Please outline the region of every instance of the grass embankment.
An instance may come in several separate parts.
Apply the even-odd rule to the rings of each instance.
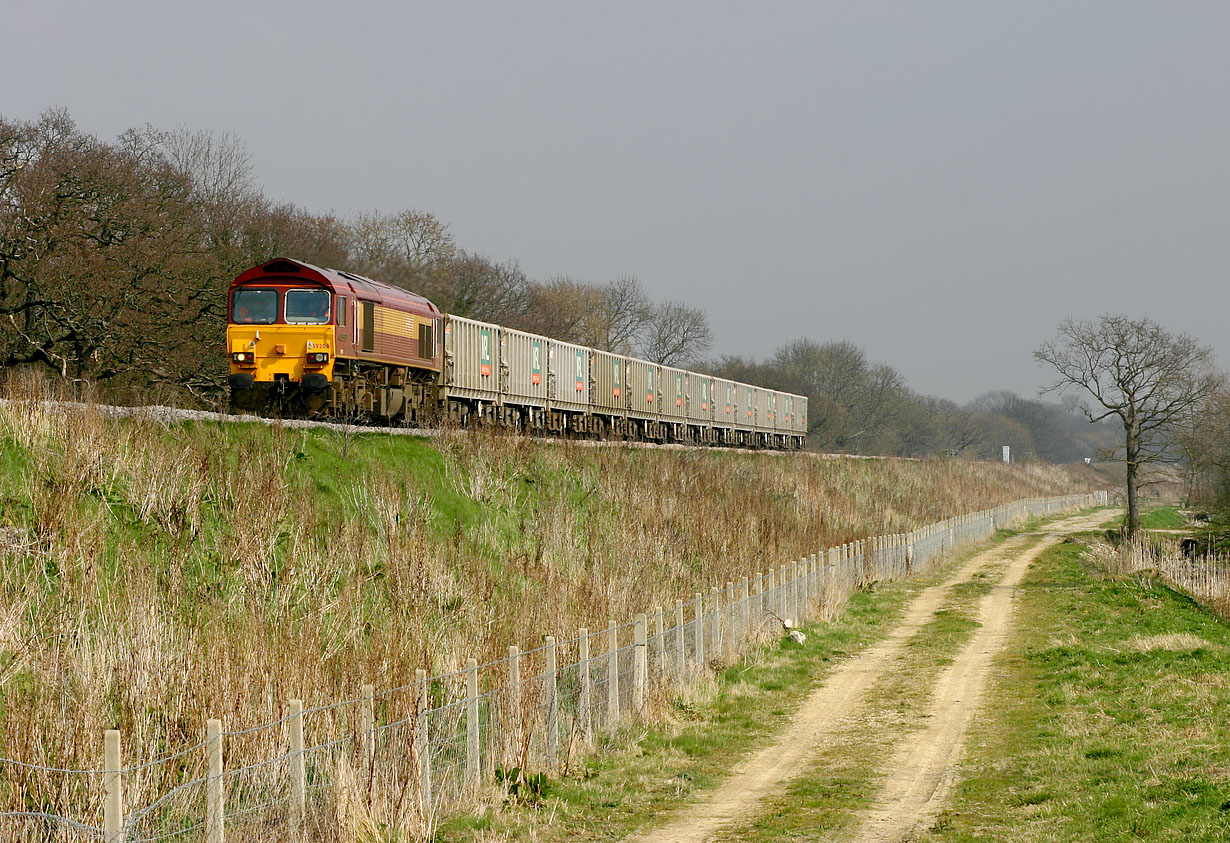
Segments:
[[[896,623],[905,604],[925,584],[916,580],[855,592],[847,605],[832,622],[805,628],[803,644],[786,639],[752,654],[739,664],[720,670],[710,683],[685,697],[666,700],[663,721],[613,736],[578,769],[548,782],[544,793],[533,801],[514,800],[487,808],[480,814],[456,817],[442,824],[437,838],[443,841],[530,839],[538,841],[618,840],[661,823],[663,813],[680,806],[693,792],[699,796],[723,780],[740,758],[782,730],[803,698],[824,680],[834,661],[851,656],[882,638]]]
[[[1140,525],[1142,529],[1151,530],[1163,529],[1168,530],[1182,529],[1191,526],[1180,512],[1178,506],[1158,506],[1150,509],[1141,514]]]
[[[897,531],[1021,497],[1084,490],[1089,484],[1058,468],[955,461],[825,460],[811,456],[584,448],[481,435],[429,439],[207,423],[165,425],[151,420],[108,420],[96,411],[63,411],[15,395],[0,411],[0,725],[4,755],[67,767],[96,767],[101,729],[119,726],[134,762],[195,743],[208,716],[237,728],[284,716],[286,699],[302,696],[310,705],[352,696],[365,680],[386,687],[412,682],[416,667],[438,672],[503,654],[507,645],[594,627],[779,562],[863,536]]]
[[[970,753],[954,801],[931,831],[936,840],[1223,840],[1230,837],[1230,727],[1224,714],[1230,707],[1230,624],[1151,577],[1113,577],[1091,559],[1083,543],[1066,543],[1045,554],[1035,564],[1018,595],[1017,633],[1002,662],[1002,675],[989,693],[990,706],[972,734]]]
[[[923,589],[948,577],[959,558],[924,579],[884,584],[854,593],[847,605],[830,621],[805,628],[803,645],[785,639],[716,674],[714,683],[688,699],[671,699],[663,722],[617,736],[579,769],[549,783],[542,798],[531,801],[514,800],[476,815],[453,818],[440,829],[441,841],[494,840],[620,840],[633,833],[651,833],[670,811],[719,784],[748,752],[758,749],[783,730],[803,699],[825,681],[835,664],[875,644],[899,624],[903,608]],[[882,760],[904,734],[925,725],[929,687],[976,630],[977,604],[1001,574],[999,565],[988,565],[949,590],[942,605],[910,641],[890,672],[871,689],[856,718],[840,732],[810,769],[765,801],[747,823],[727,828],[714,839],[726,841],[808,839],[848,827],[877,791]],[[1014,534],[1001,530],[997,542]]]

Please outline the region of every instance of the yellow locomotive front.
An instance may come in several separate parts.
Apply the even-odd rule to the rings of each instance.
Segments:
[[[233,404],[239,409],[258,410],[293,399],[300,400],[307,409],[317,410],[326,402],[333,372],[336,350],[332,291],[322,286],[306,285],[299,279],[266,277],[246,282],[240,277],[231,288],[227,343],[230,359],[230,385]]]

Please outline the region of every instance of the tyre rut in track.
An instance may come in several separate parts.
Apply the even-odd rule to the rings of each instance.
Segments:
[[[980,603],[979,620],[983,625],[938,681],[928,727],[904,740],[896,758],[882,766],[891,773],[874,811],[866,815],[860,827],[860,840],[899,840],[939,806],[935,804],[948,790],[942,784],[955,752],[974,713],[994,655],[1002,646],[1007,634],[1013,589],[1024,575],[1031,561],[1064,532],[1092,528],[1106,519],[1106,514],[1069,518],[1048,527],[1043,541],[1027,549],[1038,534],[1020,535],[970,558],[940,584],[924,588],[908,606],[901,620],[885,639],[835,668],[822,685],[805,700],[786,729],[773,743],[737,764],[730,777],[707,798],[679,811],[668,823],[635,839],[665,843],[702,843],[729,826],[753,818],[761,800],[807,768],[812,755],[837,734],[839,725],[855,714],[868,691],[888,671],[910,641],[943,605],[952,587],[969,580],[989,562],[1009,562],[1001,580]],[[965,701],[954,709],[953,699]]]

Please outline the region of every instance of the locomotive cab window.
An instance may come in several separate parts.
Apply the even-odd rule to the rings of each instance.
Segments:
[[[336,304],[337,324],[340,327],[345,327],[346,323],[346,305],[347,301],[345,297],[339,296],[338,295]]]
[[[330,303],[331,296],[327,290],[311,290],[294,289],[286,291],[285,302],[285,321],[289,324],[324,324],[329,321]]]
[[[234,324],[272,324],[278,320],[278,294],[276,290],[264,288],[240,288],[235,290],[232,300],[232,308],[231,319]]]

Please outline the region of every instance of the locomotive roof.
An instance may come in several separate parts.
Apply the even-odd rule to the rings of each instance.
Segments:
[[[321,283],[338,293],[349,292],[360,300],[374,301],[389,307],[435,318],[441,315],[439,309],[426,298],[416,293],[360,275],[344,271],[318,267],[305,262],[286,258],[276,258],[245,271],[231,283],[235,285],[268,279],[298,277]]]

